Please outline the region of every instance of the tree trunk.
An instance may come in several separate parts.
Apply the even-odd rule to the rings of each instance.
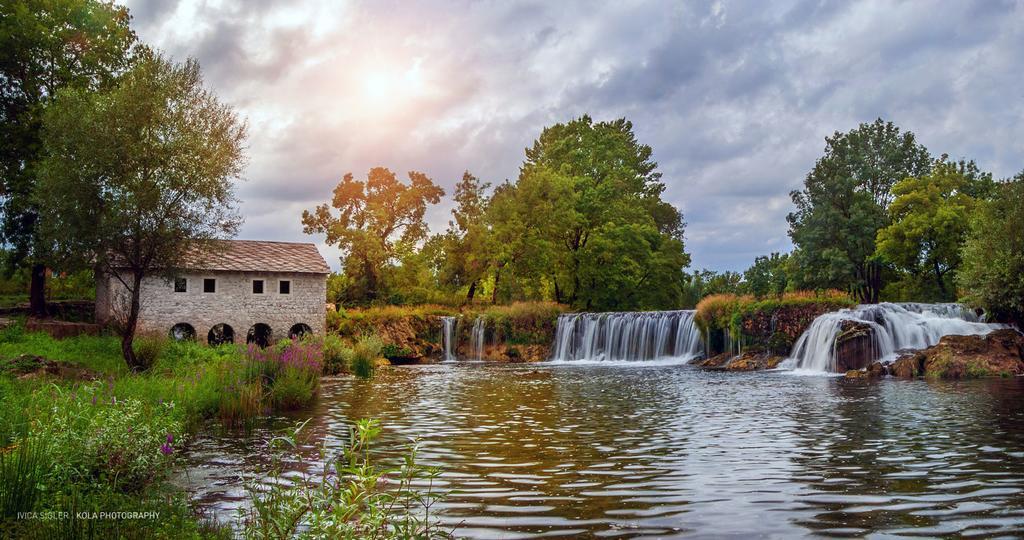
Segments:
[[[476,291],[478,280],[474,280],[471,284],[467,293],[467,298],[466,296],[467,303],[472,303]]]
[[[496,304],[497,302],[499,284],[500,280],[501,270],[501,266],[498,266],[495,271],[494,286],[492,292],[492,299],[491,297],[492,304]]]
[[[42,264],[33,264],[31,268],[31,278],[29,296],[29,309],[31,317],[41,318],[47,316],[46,299],[45,294],[46,272],[46,266]]]
[[[948,294],[944,282],[943,278],[943,274],[939,267],[938,261],[934,261],[933,264],[934,271],[937,284],[944,300],[948,300]]]
[[[126,317],[122,331],[121,349],[124,358],[129,368],[134,372],[145,371],[149,366],[143,365],[134,352],[133,343],[136,332],[140,309],[140,294],[142,275],[137,272],[133,277],[132,282],[131,299],[129,307],[129,312]]]

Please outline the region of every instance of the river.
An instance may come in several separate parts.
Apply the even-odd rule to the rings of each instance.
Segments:
[[[789,372],[733,373],[705,371],[685,365],[552,363],[507,365],[460,362],[380,370],[375,380],[325,379],[321,396],[313,407],[293,416],[276,418],[244,437],[236,433],[206,434],[192,443],[184,479],[202,508],[228,521],[245,498],[240,476],[255,474],[267,465],[267,440],[279,429],[311,417],[307,454],[319,443],[340,448],[354,419],[376,417],[386,426],[380,448],[383,460],[395,459],[412,436],[422,441],[421,461],[444,469],[442,489],[451,493],[437,508],[459,537],[492,538],[737,536],[742,537],[945,535],[964,533],[1017,536],[1024,534],[1024,380],[1012,378],[965,381],[898,380],[864,381],[825,376],[799,376]],[[316,469],[316,460],[294,467]]]

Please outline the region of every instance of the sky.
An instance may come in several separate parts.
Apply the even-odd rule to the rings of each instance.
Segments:
[[[139,38],[177,60],[199,59],[207,86],[249,122],[248,165],[237,191],[245,221],[240,238],[315,242],[335,269],[340,251],[302,232],[300,213],[329,200],[333,187],[348,172],[363,178],[372,166],[385,166],[403,176],[411,170],[424,172],[449,193],[465,169],[493,184],[516,178],[525,151],[545,127],[589,113],[596,120],[629,118],[640,141],[652,147],[666,186],[664,198],[683,211],[691,268],[742,271],[758,255],[791,250],[785,217],[793,208],[790,197],[824,150],[824,137],[881,117],[915,133],[933,154],[972,159],[1000,179],[1022,171],[1024,162],[1024,1],[741,1],[348,2],[337,0],[280,1],[260,0],[127,0]],[[445,229],[452,205],[449,197],[426,214],[433,232]]]

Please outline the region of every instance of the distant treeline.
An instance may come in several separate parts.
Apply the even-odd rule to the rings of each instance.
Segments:
[[[843,289],[859,302],[900,301],[966,301],[1008,318],[1019,319],[1024,296],[1022,240],[1024,205],[1024,173],[998,182],[972,160],[935,157],[909,133],[882,119],[827,137],[824,153],[806,176],[803,189],[791,194],[796,209],[787,216],[794,251],[759,256],[745,272],[691,270],[683,242],[684,222],[680,211],[660,198],[665,187],[649,147],[638,142],[627,119],[598,123],[586,116],[546,128],[528,150],[518,178],[493,188],[467,171],[455,188],[453,216],[446,231],[430,235],[423,218],[428,204],[438,203],[446,193],[423,173],[411,172],[407,183],[385,168],[372,168],[364,180],[345,175],[330,202],[302,215],[306,233],[323,233],[343,250],[343,272],[330,278],[328,300],[346,305],[491,302],[551,300],[587,310],[687,309],[709,294],[779,295],[788,290]]]

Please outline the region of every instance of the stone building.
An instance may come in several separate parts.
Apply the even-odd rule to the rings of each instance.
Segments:
[[[212,344],[253,342],[263,344],[309,332],[319,335],[324,333],[326,310],[326,281],[330,269],[314,244],[264,241],[229,240],[220,242],[208,254],[187,258],[186,269],[173,278],[149,277],[144,279],[141,290],[141,307],[138,332],[168,335],[177,338],[195,338]],[[96,282],[96,321],[102,324],[113,322],[126,304],[126,288],[116,277],[102,275]]]

